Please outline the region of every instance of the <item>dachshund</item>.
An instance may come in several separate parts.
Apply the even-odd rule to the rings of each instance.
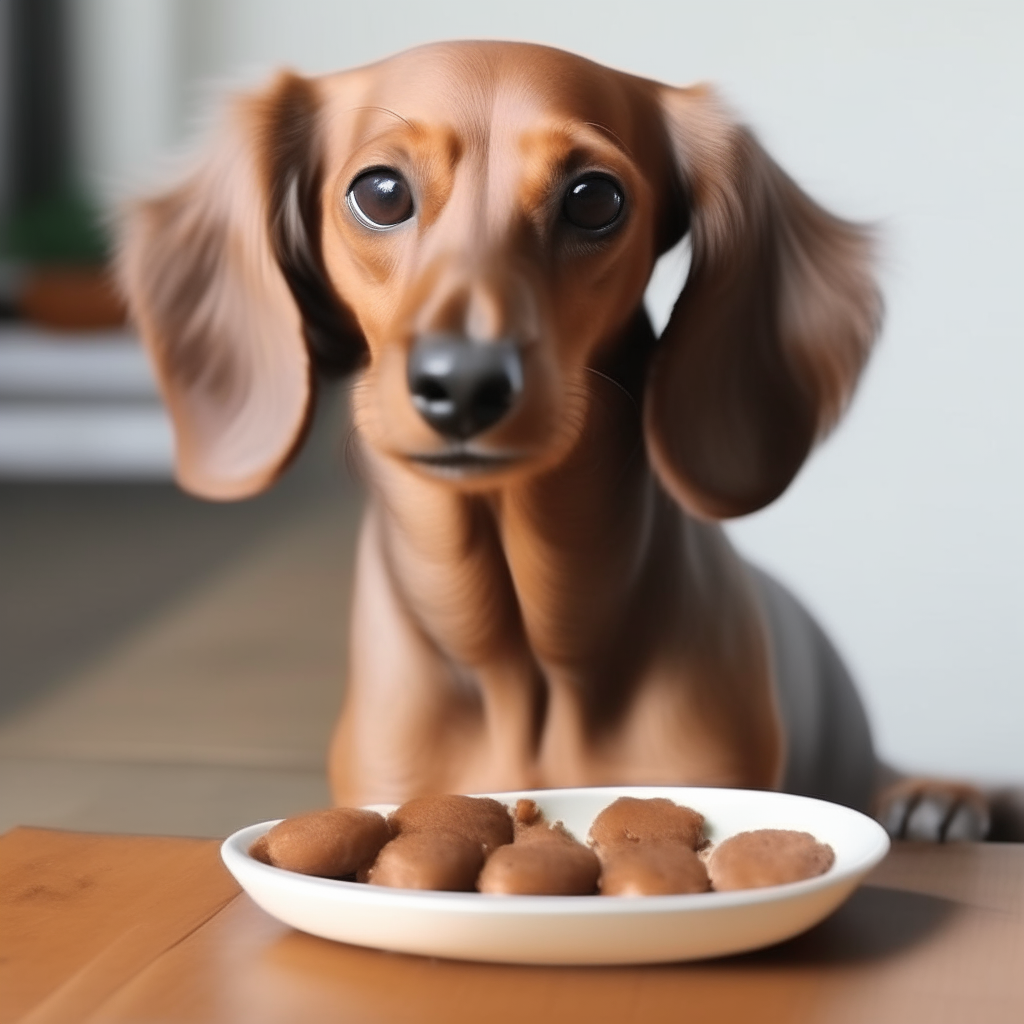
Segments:
[[[354,438],[370,492],[358,547],[347,691],[330,753],[330,782],[338,803],[399,802],[421,793],[618,784],[681,784],[773,788],[869,807],[879,776],[867,720],[849,676],[827,637],[791,594],[731,550],[719,521],[758,510],[781,494],[847,405],[881,322],[869,231],[825,212],[786,175],[708,87],[672,88],[545,47],[491,41],[428,45],[363,68],[312,79],[282,72],[264,90],[237,98],[204,160],[179,186],[134,204],[125,217],[119,273],[175,427],[178,481],[190,492],[216,500],[242,499],[270,485],[299,447],[311,415],[317,373],[350,374]],[[986,811],[971,791],[906,784],[883,809],[890,831],[928,838],[980,835]],[[644,292],[656,260],[688,235],[692,259],[687,281],[659,338],[643,309]]]

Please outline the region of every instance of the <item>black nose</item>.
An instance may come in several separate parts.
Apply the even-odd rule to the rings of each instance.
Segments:
[[[427,335],[418,339],[409,356],[407,370],[408,383],[413,403],[425,420],[439,433],[448,438],[464,440],[480,433],[498,421],[509,411],[522,387],[522,366],[517,346],[513,341],[479,342],[445,335]]]

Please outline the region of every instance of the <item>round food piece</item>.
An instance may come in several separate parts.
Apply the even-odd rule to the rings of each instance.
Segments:
[[[643,843],[617,844],[606,849],[601,858],[600,893],[606,896],[633,896],[702,893],[711,889],[706,867],[696,853],[685,845],[675,842],[647,842]]]
[[[483,846],[486,855],[496,848],[513,841],[512,820],[507,806],[492,798],[477,798],[460,795],[443,795],[415,798],[405,803],[391,813],[388,820],[395,835],[423,832],[445,832],[465,837]]]
[[[471,839],[450,833],[425,831],[401,834],[383,847],[364,877],[370,884],[399,888],[450,891],[472,891],[484,860],[484,850],[482,844]]]
[[[517,843],[500,847],[487,860],[476,883],[481,893],[513,895],[588,895],[595,892],[600,870],[600,863],[593,851],[574,841],[575,840]]]
[[[761,829],[737,834],[723,841],[712,850],[707,862],[708,871],[713,889],[723,891],[765,887],[808,879],[822,874],[830,868],[834,861],[834,853],[831,847],[818,841],[808,832],[776,829]]]
[[[249,856],[263,864],[270,864],[270,855],[267,851],[266,846],[266,832],[258,839],[253,841],[249,848]]]
[[[683,844],[693,851],[703,842],[703,815],[689,807],[678,805],[666,798],[641,799],[630,797],[621,797],[608,806],[595,818],[589,833],[592,842],[599,847],[609,847],[617,844],[655,841]]]
[[[268,850],[267,837],[266,832],[251,844],[248,850],[248,855],[259,862],[270,865],[271,863]]]
[[[274,826],[265,836],[266,843],[261,849],[273,866],[304,874],[335,878],[353,874],[373,862],[380,850],[392,836],[384,816],[372,811],[353,808],[332,808],[291,817]]]

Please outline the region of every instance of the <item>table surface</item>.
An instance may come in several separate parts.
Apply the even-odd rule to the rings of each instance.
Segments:
[[[246,1024],[346,1022],[600,1022],[823,1022],[1020,1024],[1024,1019],[1024,844],[899,845],[845,906],[824,923],[792,941],[758,953],[700,963],[622,968],[546,968],[467,963],[387,953],[338,944],[296,932],[261,912],[239,889],[220,863],[217,841],[104,835],[18,828],[0,838],[0,1022],[242,1022]]]

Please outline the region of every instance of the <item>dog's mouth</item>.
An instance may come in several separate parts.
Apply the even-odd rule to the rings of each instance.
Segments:
[[[457,477],[469,475],[479,475],[502,470],[519,461],[519,456],[511,453],[488,453],[462,449],[439,452],[409,454],[408,459],[440,476]]]

